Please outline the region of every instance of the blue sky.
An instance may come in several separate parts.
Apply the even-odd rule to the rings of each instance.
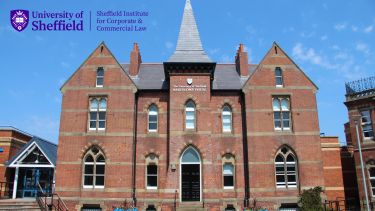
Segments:
[[[57,143],[58,136],[61,101],[60,87],[101,41],[105,42],[120,62],[128,62],[133,42],[139,42],[143,62],[159,62],[166,61],[175,48],[185,0],[167,0],[87,1],[49,1],[3,0],[0,4],[0,56],[1,60],[0,95],[1,100],[0,125],[10,125]],[[219,0],[191,0],[204,48],[213,61],[220,63],[233,62],[238,43],[244,43],[249,53],[250,63],[258,63],[271,46],[273,41],[277,42],[319,87],[317,96],[321,131],[328,135],[339,136],[341,143],[345,141],[343,125],[347,120],[347,110],[343,103],[345,99],[345,82],[375,75],[375,1],[370,0],[348,1],[339,0],[323,1],[307,1],[293,0],[287,1],[235,0],[231,1]],[[75,12],[85,10],[85,22],[88,18],[88,11],[129,10],[141,10],[149,12],[149,17],[144,18],[144,23],[147,28],[147,32],[97,32],[93,31],[75,32],[37,32],[27,28],[22,32],[16,32],[11,26],[9,20],[9,10],[22,9],[53,12],[64,11]]]

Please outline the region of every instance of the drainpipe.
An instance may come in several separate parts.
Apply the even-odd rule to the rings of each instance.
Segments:
[[[358,146],[359,155],[360,157],[360,161],[362,177],[363,186],[366,200],[366,207],[367,211],[370,211],[369,200],[368,198],[367,183],[364,170],[363,158],[362,156],[361,141],[359,136],[358,127],[358,120],[355,120],[356,134]]]
[[[245,189],[244,207],[249,207],[250,203],[249,204],[250,194],[249,175],[249,170],[248,161],[249,163],[248,156],[247,130],[246,113],[246,107],[245,96],[243,92],[241,90],[241,108],[242,122],[243,150],[244,169]]]
[[[137,110],[138,98],[138,92],[136,92],[135,95],[134,108],[133,127],[133,155],[132,162],[133,160],[132,177],[132,193],[133,205],[135,208],[137,203],[136,194],[136,155],[137,137],[137,114],[138,108]]]

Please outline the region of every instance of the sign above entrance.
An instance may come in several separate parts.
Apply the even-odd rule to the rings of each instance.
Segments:
[[[178,92],[202,92],[207,91],[207,85],[174,85],[172,89],[173,91]]]

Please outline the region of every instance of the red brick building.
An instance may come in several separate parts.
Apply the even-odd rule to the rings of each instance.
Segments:
[[[203,210],[230,210],[256,206],[272,210],[296,208],[299,193],[304,189],[321,186],[330,191],[343,191],[335,181],[325,186],[324,176],[336,174],[329,169],[323,171],[322,147],[325,143],[321,142],[316,99],[317,87],[275,42],[259,64],[251,64],[242,44],[238,47],[234,64],[216,64],[206,54],[202,46],[190,1],[186,0],[185,7],[176,50],[167,62],[159,63],[143,63],[138,45],[134,44],[130,57],[130,64],[120,64],[103,42],[98,46],[61,88],[63,94],[56,176],[56,189],[71,210],[98,209],[109,210],[124,203],[134,201],[139,209],[158,210],[190,209]],[[332,163],[332,170],[338,167]]]
[[[351,199],[359,196],[359,200],[362,206],[364,206],[365,200],[365,194],[360,161],[358,140],[361,145],[365,179],[368,192],[369,204],[373,206],[375,199],[375,144],[374,140],[375,112],[375,77],[370,77],[359,80],[346,83],[346,100],[344,104],[346,105],[348,110],[349,122],[345,124],[345,131],[347,144],[348,146],[346,151],[350,152],[351,158],[346,162],[351,162],[351,168],[344,175],[344,180],[351,181],[353,182],[345,184],[345,188],[351,189],[353,192]],[[358,137],[357,139],[356,122],[358,126]]]
[[[32,138],[32,135],[31,135],[16,128],[7,126],[0,126],[0,181],[2,182],[13,181],[11,177],[13,177],[12,169],[7,169],[6,165],[6,161],[10,160],[22,147],[23,146]]]

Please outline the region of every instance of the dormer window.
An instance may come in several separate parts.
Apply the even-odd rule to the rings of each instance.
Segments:
[[[275,77],[276,87],[283,87],[283,82],[282,69],[280,67],[276,67],[275,70]]]
[[[97,70],[96,75],[96,87],[103,87],[104,77],[104,71],[103,67],[99,67]]]

